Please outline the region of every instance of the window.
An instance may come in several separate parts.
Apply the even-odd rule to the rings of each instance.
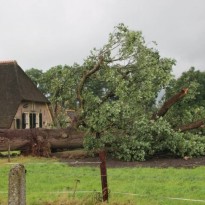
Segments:
[[[36,113],[33,112],[29,113],[23,113],[22,116],[22,129],[36,128],[40,128],[38,127],[42,128],[42,113]],[[20,119],[19,122],[20,124]]]
[[[42,113],[39,113],[39,126],[41,129],[43,124],[42,117]]]
[[[16,129],[20,129],[20,119],[16,119],[15,121],[16,125],[16,127],[15,125]]]
[[[42,128],[43,123],[42,122],[42,113],[36,113],[36,128]]]
[[[36,113],[30,113],[29,116],[29,120],[30,128],[36,128]]]
[[[29,113],[22,113],[22,129],[28,129],[29,127]]]

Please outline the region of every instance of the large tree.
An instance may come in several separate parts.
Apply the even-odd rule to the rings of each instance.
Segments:
[[[87,58],[82,66],[83,70],[77,86],[77,98],[79,102],[79,107],[78,111],[81,120],[80,123],[98,132],[102,132],[111,127],[130,131],[130,128],[136,120],[143,116],[150,116],[158,94],[169,82],[172,78],[171,71],[175,61],[171,59],[161,57],[153,42],[153,47],[148,47],[145,42],[141,32],[130,30],[122,24],[120,24],[109,37],[108,43],[101,49],[92,51],[90,56]],[[96,84],[98,85],[96,93]]]
[[[183,89],[179,86],[171,73],[175,60],[169,58],[161,57],[154,42],[148,46],[143,37],[141,32],[137,31],[132,31],[122,24],[119,24],[109,36],[108,42],[100,49],[93,49],[82,65],[66,66],[59,66],[52,68],[43,74],[41,81],[44,92],[51,100],[56,118],[59,109],[65,109],[72,108],[76,110],[77,118],[75,126],[86,131],[85,146],[88,149],[94,149],[106,147],[115,157],[126,160],[143,160],[147,157],[159,152],[170,152],[176,155],[182,156],[187,155],[200,155],[205,153],[205,141],[197,135],[184,133],[177,129],[177,125],[183,125],[184,120],[179,117],[179,106],[181,102],[185,102],[194,98],[195,94],[195,90],[198,85],[195,80],[188,86],[184,85],[183,92],[178,92]],[[161,90],[166,90],[166,99],[165,103],[159,111],[157,111],[156,99]],[[187,93],[189,87],[189,93],[184,100],[180,99]],[[175,105],[176,101],[180,101]],[[174,95],[170,100],[169,98]]]

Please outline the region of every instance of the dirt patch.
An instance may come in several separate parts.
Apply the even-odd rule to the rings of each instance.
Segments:
[[[88,155],[87,151],[80,149],[78,150],[74,150],[59,152],[52,153],[52,157],[54,157],[62,159],[83,159],[88,158],[89,155]]]
[[[154,167],[165,168],[169,167],[180,168],[184,167],[185,168],[192,168],[200,166],[205,166],[205,156],[201,157],[191,158],[187,157],[183,158],[175,158],[168,156],[157,156],[153,158],[143,162],[126,162],[115,159],[112,159],[112,158],[108,156],[106,160],[106,163],[107,167],[111,168],[128,167]],[[60,154],[59,153],[55,156],[61,160],[61,161],[66,162],[72,166],[99,166],[99,161],[100,163],[99,157],[89,157],[86,152],[80,151],[75,152],[71,151],[73,152],[68,152]]]

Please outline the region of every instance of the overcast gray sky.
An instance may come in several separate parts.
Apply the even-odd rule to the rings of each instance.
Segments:
[[[33,67],[36,68],[46,70],[53,66],[66,64],[71,65],[75,62],[80,64],[88,56],[91,49],[95,47],[100,48],[107,40],[109,34],[117,24],[123,23],[133,30],[140,30],[145,38],[146,42],[156,41],[161,55],[165,57],[170,57],[177,60],[177,64],[174,70],[174,74],[178,76],[192,66],[205,72],[205,0],[0,0],[0,60],[17,60],[18,64],[25,70]]]

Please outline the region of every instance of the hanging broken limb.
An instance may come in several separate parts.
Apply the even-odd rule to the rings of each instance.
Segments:
[[[180,92],[173,96],[165,102],[158,112],[157,111],[154,115],[153,113],[152,120],[156,120],[158,117],[162,117],[166,114],[170,107],[183,98],[188,92],[188,88],[183,88]]]

